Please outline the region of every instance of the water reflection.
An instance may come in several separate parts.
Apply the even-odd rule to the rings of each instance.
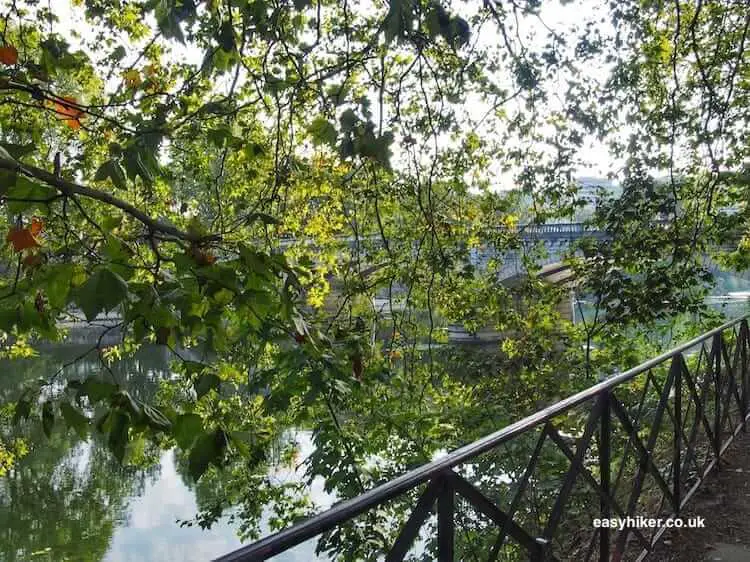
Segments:
[[[80,441],[73,432],[56,431],[46,440],[35,423],[29,430],[29,441],[39,444],[0,481],[0,559],[9,562],[23,561],[132,562],[204,561],[238,548],[241,544],[232,525],[225,518],[206,531],[196,527],[181,527],[177,521],[193,519],[199,509],[195,488],[183,478],[173,451],[155,451],[151,468],[122,468],[98,437]],[[21,392],[24,381],[49,375],[86,351],[86,346],[47,346],[38,358],[0,362],[0,404],[16,400]],[[142,349],[136,356],[114,364],[113,375],[135,396],[145,401],[152,400],[161,380],[170,375],[168,367],[169,358],[161,347]],[[61,380],[90,376],[102,370],[98,357],[91,355],[62,372]],[[306,545],[278,559],[285,562],[314,560],[313,545]],[[297,435],[303,449],[311,447],[308,435]],[[285,473],[284,477],[300,477]]]
[[[98,439],[80,440],[71,432],[55,431],[49,440],[43,438],[37,423],[31,428],[30,442],[39,444],[0,481],[0,560],[11,562],[21,561],[132,562],[205,561],[241,546],[234,527],[224,518],[207,531],[195,527],[181,527],[177,520],[191,520],[199,510],[200,492],[186,480],[173,451],[155,451],[151,468],[122,468]],[[0,404],[16,401],[24,382],[42,376],[46,377],[85,352],[83,345],[46,346],[38,358],[0,363]],[[170,376],[168,355],[162,347],[143,348],[136,356],[117,363],[112,368],[114,377],[139,399],[151,402],[161,381]],[[92,354],[62,372],[61,379],[82,378],[99,373],[101,367],[98,358]],[[728,297],[714,297],[716,307],[730,318],[747,312],[747,301]],[[314,544],[308,543],[276,558],[280,562],[315,561]],[[333,501],[322,491],[322,480],[312,485],[311,498],[322,508]],[[312,446],[309,434],[297,433],[301,460],[310,454]],[[298,479],[299,472],[281,468],[268,475],[275,481]]]

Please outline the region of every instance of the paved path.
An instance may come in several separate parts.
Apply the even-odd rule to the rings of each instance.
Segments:
[[[670,530],[665,533],[655,551],[647,560],[659,562],[750,562],[750,433],[740,433],[726,452],[718,471],[714,470],[707,478],[703,485],[686,507],[683,519],[693,516],[704,516],[706,525],[704,529],[690,529]]]

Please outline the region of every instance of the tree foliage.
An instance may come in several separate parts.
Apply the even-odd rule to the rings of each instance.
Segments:
[[[61,320],[95,323],[109,313],[122,343],[108,349],[98,343],[101,373],[60,384],[60,370],[28,385],[15,406],[15,420],[37,419],[48,436],[59,423],[80,432],[99,431],[120,461],[138,438],[179,447],[191,479],[215,478],[221,468],[236,479],[200,516],[207,525],[228,505],[245,502],[248,519],[260,516],[259,497],[248,494],[249,475],[265,474],[269,450],[289,426],[314,428],[316,451],[307,462],[309,476],[324,475],[329,490],[348,497],[552,401],[659,346],[643,333],[687,313],[698,314],[710,275],[702,259],[708,254],[740,268],[748,263],[747,220],[748,14],[741,2],[589,1],[573,25],[550,25],[538,0],[473,3],[401,0],[365,4],[324,0],[80,0],[64,10],[30,0],[1,3],[0,44],[0,227],[8,241],[0,253],[0,326],[6,353],[23,354],[31,341],[64,339]],[[596,317],[580,326],[560,322],[558,306],[568,291],[545,285],[535,277],[545,250],[522,242],[518,221],[538,223],[570,216],[582,203],[575,175],[592,141],[609,150],[612,174],[622,180],[623,196],[600,205],[592,223],[608,236],[583,241],[570,255],[579,293],[595,301]],[[154,400],[137,399],[112,373],[111,362],[147,344],[163,345],[174,353],[174,377]],[[489,356],[467,356],[441,347],[449,323],[498,328],[504,340]],[[523,264],[523,280],[511,287],[500,274],[512,254]],[[559,2],[551,13],[570,14],[579,2]],[[494,254],[485,267],[473,258],[486,248]],[[346,543],[333,535],[326,549]]]

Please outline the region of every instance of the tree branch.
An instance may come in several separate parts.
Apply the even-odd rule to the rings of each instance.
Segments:
[[[188,232],[153,218],[134,206],[106,192],[87,187],[61,178],[43,169],[0,156],[0,169],[12,171],[41,181],[55,188],[64,196],[71,197],[78,195],[105,203],[121,210],[145,225],[152,232],[159,232],[192,243],[202,243],[220,239],[220,234],[204,235]]]

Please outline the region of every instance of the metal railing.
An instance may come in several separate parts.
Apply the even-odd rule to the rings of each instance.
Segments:
[[[524,233],[540,235],[551,234],[569,234],[581,236],[587,233],[598,232],[596,228],[586,223],[577,222],[575,223],[553,223],[518,225],[518,231]]]
[[[382,523],[393,530],[385,547],[376,547],[366,556],[348,555],[344,559],[400,561],[415,547],[443,562],[468,558],[466,536],[480,537],[479,560],[590,560],[644,559],[653,548],[667,527],[652,529],[593,527],[592,519],[634,516],[676,518],[737,434],[746,427],[748,415],[748,349],[750,341],[747,316],[718,327],[674,349],[552,405],[479,440],[297,524],[218,559],[223,562],[266,560],[306,541],[332,533],[363,515],[372,519],[390,500],[405,500]],[[485,476],[495,467],[503,476],[493,481]],[[470,534],[457,532],[468,525]],[[505,450],[514,445],[515,455]]]

